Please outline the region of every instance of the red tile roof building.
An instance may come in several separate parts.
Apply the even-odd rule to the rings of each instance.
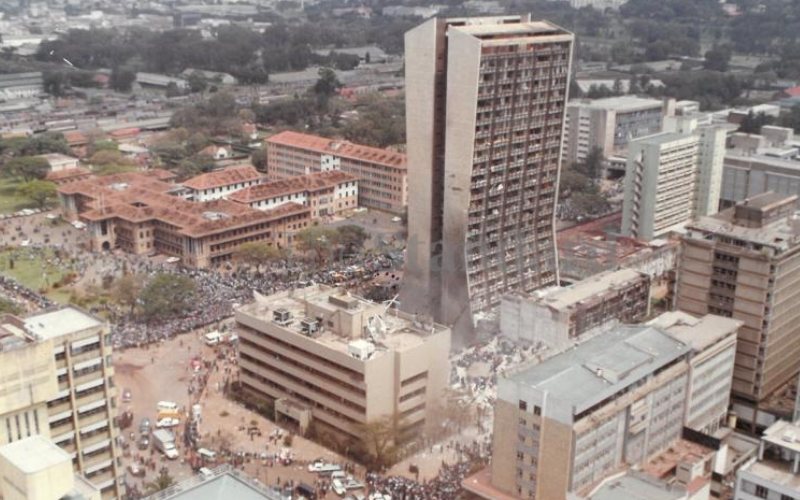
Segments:
[[[358,177],[359,205],[397,213],[403,212],[407,203],[407,172],[405,155],[392,151],[290,131],[286,131],[272,136],[265,141],[267,156],[267,175],[270,180],[275,180],[329,170],[340,170]]]
[[[58,185],[66,184],[72,182],[88,179],[94,175],[87,169],[82,167],[77,167],[56,171],[51,171],[46,175],[45,180],[50,181]]]
[[[229,196],[229,200],[248,205],[261,210],[274,208],[286,203],[298,203],[311,208],[311,217],[314,218],[338,214],[358,207],[358,180],[354,175],[336,170],[295,177],[264,183],[237,191]]]
[[[206,173],[195,176],[182,183],[190,192],[190,197],[195,201],[207,201],[224,198],[236,191],[259,184],[263,176],[251,165],[238,165],[219,170]]]
[[[59,195],[65,218],[79,219],[87,223],[93,250],[107,250],[118,248],[134,254],[147,254],[158,253],[179,257],[186,266],[204,267],[229,260],[241,243],[257,241],[280,247],[291,246],[294,232],[306,227],[310,221],[311,209],[295,203],[287,203],[270,210],[256,210],[246,205],[222,199],[203,202],[190,202],[175,195],[182,187],[155,179],[142,172],[133,172],[100,177],[71,183],[59,187]]]

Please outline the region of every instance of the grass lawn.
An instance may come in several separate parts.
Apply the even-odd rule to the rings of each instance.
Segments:
[[[61,303],[68,303],[70,294],[68,290],[51,288],[53,284],[59,281],[62,277],[71,271],[66,268],[61,268],[46,261],[53,255],[51,250],[45,250],[23,249],[19,248],[0,252],[0,274],[13,278],[21,284],[35,291],[46,288],[48,297]],[[14,267],[10,268],[10,261],[13,257]]]
[[[33,203],[18,193],[18,187],[22,184],[21,180],[2,177],[0,180],[0,214],[9,214],[25,208],[33,208]]]

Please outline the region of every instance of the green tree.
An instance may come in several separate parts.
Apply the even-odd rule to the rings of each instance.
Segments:
[[[395,463],[398,457],[399,447],[398,448],[399,428],[399,423],[396,417],[392,416],[388,416],[363,424],[359,424],[358,434],[362,437],[360,454],[363,454],[362,461],[374,470],[381,470]]]
[[[238,262],[251,265],[258,267],[269,264],[281,258],[282,254],[280,250],[276,247],[262,242],[248,242],[240,245],[233,253],[233,258]]]
[[[296,232],[295,239],[299,251],[314,253],[317,263],[322,264],[330,254],[336,238],[336,230],[320,226],[312,226]]]
[[[70,150],[69,146],[61,133],[47,132],[48,133],[38,134],[28,137],[19,137],[3,140],[0,144],[0,148],[4,153],[8,153],[14,156],[28,156],[52,153],[70,154]]]
[[[136,75],[134,71],[118,66],[113,67],[109,80],[109,86],[114,90],[120,92],[131,92],[132,86],[136,79]]]
[[[186,312],[190,309],[196,293],[196,287],[194,281],[187,276],[165,273],[159,273],[149,280],[140,295],[140,311],[146,321],[158,320],[176,316]]]
[[[162,469],[157,477],[153,481],[149,482],[145,486],[145,490],[148,495],[152,495],[159,492],[164,490],[175,484],[175,480],[169,473],[166,469]]]
[[[203,92],[208,88],[208,84],[204,76],[197,72],[193,72],[188,76],[187,80],[189,88],[192,93],[199,93]]]
[[[31,201],[39,208],[45,208],[49,206],[55,201],[57,193],[56,185],[51,182],[40,180],[31,180],[21,185],[18,189],[18,192],[23,196]]]
[[[783,126],[793,128],[796,133],[800,133],[800,105],[794,105],[789,112],[781,116],[780,120],[780,124]]]
[[[17,315],[22,313],[21,308],[17,304],[12,301],[2,297],[0,297],[0,314],[10,314]]]
[[[338,91],[342,86],[334,70],[330,68],[323,67],[318,70],[318,80],[312,88],[312,91],[316,98],[317,106],[319,110],[324,111],[328,108],[330,100]]]
[[[704,69],[709,70],[723,72],[728,71],[732,53],[730,47],[726,46],[716,46],[705,53]]]
[[[143,276],[135,274],[126,274],[115,281],[111,290],[111,298],[117,303],[123,306],[130,308],[130,315],[134,314],[137,302],[144,288],[145,281]]]
[[[262,148],[259,148],[254,150],[251,156],[251,162],[256,169],[262,172],[267,172],[267,158],[266,149]]]
[[[183,94],[175,81],[169,81],[165,89],[165,94],[167,98],[177,97]]]
[[[5,166],[5,170],[8,175],[18,177],[26,181],[30,181],[36,179],[43,179],[51,169],[49,163],[45,158],[32,156],[15,157],[8,161]]]

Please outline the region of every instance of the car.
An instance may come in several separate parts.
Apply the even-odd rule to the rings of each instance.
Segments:
[[[121,400],[123,403],[127,403],[131,401],[132,397],[132,395],[131,390],[126,388],[127,389],[124,389],[122,393]]]
[[[141,450],[145,450],[149,447],[150,441],[149,436],[142,434],[137,442],[137,447]]]
[[[156,423],[156,427],[159,428],[174,427],[180,425],[180,420],[176,418],[170,417],[165,418],[161,419]]]
[[[140,424],[139,428],[139,432],[142,434],[147,434],[150,432],[151,428],[151,422],[149,418],[143,418]]]
[[[344,485],[340,479],[334,479],[332,482],[332,488],[335,493],[340,496],[345,496],[346,492]]]
[[[398,223],[402,221],[402,218],[398,216],[396,216],[391,218],[391,221],[395,223]]]
[[[145,474],[145,469],[135,462],[128,465],[127,469],[130,474],[135,477],[143,477]]]

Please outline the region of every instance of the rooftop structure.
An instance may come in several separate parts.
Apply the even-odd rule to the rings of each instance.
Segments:
[[[615,477],[609,478],[588,495],[580,499],[585,500],[688,500],[690,497],[685,487],[678,485],[671,485],[641,473],[633,472],[627,472]]]
[[[39,155],[39,157],[47,161],[50,166],[50,170],[53,172],[76,168],[79,166],[79,159],[59,153],[50,153],[48,154]]]
[[[214,468],[210,476],[204,477],[198,475],[178,483],[162,491],[144,498],[151,500],[228,500],[232,499],[241,500],[281,500],[285,497],[279,492],[265,486],[261,483],[239,471],[227,465]]]
[[[208,201],[223,198],[239,190],[259,184],[263,176],[251,165],[231,166],[224,169],[201,174],[184,181],[182,185],[190,190],[191,198],[196,201]]]
[[[424,425],[427,413],[437,402],[447,384],[449,373],[447,358],[450,345],[450,331],[445,327],[392,310],[385,306],[350,295],[341,289],[315,285],[298,290],[281,292],[265,297],[256,294],[256,302],[237,309],[236,320],[239,331],[241,380],[245,388],[257,397],[278,400],[287,399],[306,409],[317,423],[359,439],[358,425],[392,415],[399,415],[404,433],[410,433]],[[288,415],[301,424],[306,420]]]
[[[260,210],[273,208],[289,202],[297,203],[311,208],[313,218],[328,215],[332,215],[357,208],[358,204],[358,180],[356,176],[339,170],[330,170],[263,183],[237,191],[230,195],[228,199]]]
[[[542,342],[551,348],[561,350],[580,340],[583,335],[610,322],[634,323],[642,320],[648,315],[650,299],[650,280],[648,276],[630,269],[623,269],[616,271],[607,271],[576,283],[568,287],[556,287],[537,291],[527,296],[505,296],[500,308],[500,328],[502,334],[517,341],[536,343]]]
[[[723,178],[720,199],[724,207],[732,206],[736,203],[750,197],[769,191],[785,195],[800,195],[800,161],[794,159],[769,156],[762,154],[745,155],[730,153],[726,154],[724,161]]]
[[[735,500],[754,500],[766,498],[786,499],[797,498],[800,487],[800,424],[779,420],[766,429],[759,445],[758,456],[739,469],[737,475]]]
[[[293,233],[307,226],[310,218],[310,208],[294,203],[287,203],[269,210],[256,210],[246,205],[223,199],[193,203],[174,195],[181,187],[151,177],[142,171],[101,177],[70,183],[58,188],[65,217],[72,219],[77,217],[89,224],[93,249],[122,248],[131,253],[140,254],[159,252],[180,257],[187,266],[203,267],[229,258],[241,242],[262,241],[279,246],[291,246]]]
[[[26,330],[42,338],[51,339],[82,332],[89,329],[100,328],[105,324],[96,318],[78,309],[69,307],[42,313],[26,318],[24,323]]]
[[[339,170],[356,177],[359,183],[359,206],[401,213],[407,204],[407,168],[405,155],[394,151],[355,144],[346,141],[331,139],[290,131],[285,131],[265,139],[265,147],[267,151],[267,175],[272,181],[332,170]]]

